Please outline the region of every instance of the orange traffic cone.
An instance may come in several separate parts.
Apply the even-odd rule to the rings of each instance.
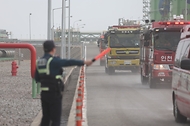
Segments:
[[[76,126],[82,126],[82,100],[79,98],[77,98],[76,101]]]
[[[79,97],[82,101],[83,99],[83,95],[82,88],[79,87],[78,90],[78,99]]]

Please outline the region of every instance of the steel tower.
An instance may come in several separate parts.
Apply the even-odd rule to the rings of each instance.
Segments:
[[[150,20],[150,0],[143,0],[143,21],[146,20]]]

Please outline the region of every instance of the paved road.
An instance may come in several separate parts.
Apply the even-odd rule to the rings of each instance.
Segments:
[[[92,66],[87,68],[87,111],[88,125],[91,126],[171,126],[169,125],[176,126],[189,126],[190,122],[183,124],[177,124],[174,120],[172,110],[171,89],[166,89],[162,88],[158,89],[149,89],[147,85],[141,85],[140,80],[140,75],[136,74],[136,75],[129,73],[116,73],[116,75],[106,75],[104,72],[104,67],[99,66],[99,62],[97,62]],[[87,50],[87,59],[91,58],[97,54],[98,54],[98,50],[97,46],[93,45],[88,45]]]

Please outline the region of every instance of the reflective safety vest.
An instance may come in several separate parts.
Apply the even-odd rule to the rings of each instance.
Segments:
[[[41,59],[37,60],[36,65],[37,70],[39,74],[39,75],[43,75],[47,78],[44,78],[45,81],[46,79],[51,77],[50,74],[50,64],[53,59],[53,57],[50,57],[48,60],[44,58],[45,59]],[[62,80],[63,79],[61,75],[57,75],[52,78],[55,78],[51,80]],[[49,91],[50,90],[49,87],[41,87],[41,91]]]

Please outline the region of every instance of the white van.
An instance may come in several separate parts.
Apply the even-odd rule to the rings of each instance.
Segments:
[[[185,25],[187,26],[184,26],[181,32],[181,39],[177,47],[175,58],[173,71],[172,76],[172,90],[173,108],[173,112],[176,122],[180,122],[183,123],[187,121],[187,118],[190,118],[190,25]]]

